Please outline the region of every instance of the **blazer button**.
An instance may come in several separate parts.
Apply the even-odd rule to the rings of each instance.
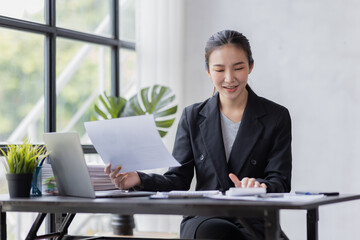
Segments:
[[[204,156],[205,155],[201,154],[200,159],[202,162],[204,160]]]
[[[254,159],[253,158],[250,162],[252,165],[256,165],[257,163],[258,162]]]

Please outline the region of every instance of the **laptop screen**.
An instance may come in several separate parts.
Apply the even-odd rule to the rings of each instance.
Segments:
[[[73,132],[68,132],[64,133],[46,133],[43,135],[47,150],[50,151],[49,158],[50,156],[50,161],[54,174],[57,187],[60,195],[93,198],[95,198],[95,193],[90,178],[79,137],[77,133]]]

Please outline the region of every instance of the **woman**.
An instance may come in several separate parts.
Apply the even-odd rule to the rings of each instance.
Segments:
[[[253,69],[254,63],[250,46],[246,37],[235,31],[225,30],[215,34],[208,40],[205,50],[205,56],[207,73],[214,85],[215,95],[201,103],[194,104],[185,108],[180,119],[174,146],[173,155],[180,163],[180,167],[171,168],[163,175],[147,174],[140,172],[120,173],[120,167],[111,172],[109,164],[105,169],[116,186],[125,189],[136,187],[143,190],[155,191],[188,190],[194,174],[194,168],[196,173],[196,190],[219,190],[224,191],[234,186],[244,188],[261,187],[266,188],[268,192],[290,192],[292,160],[291,149],[291,122],[289,113],[287,109],[273,102],[257,96],[247,84],[249,75]],[[243,227],[238,219],[195,216],[185,216],[181,224],[180,234],[182,238],[222,239],[251,239],[249,231]],[[259,236],[263,235],[264,228],[262,220],[254,219],[246,219],[248,223]]]

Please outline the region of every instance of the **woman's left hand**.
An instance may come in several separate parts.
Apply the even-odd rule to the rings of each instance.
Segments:
[[[251,178],[245,177],[240,181],[237,176],[230,172],[229,177],[232,181],[234,184],[236,188],[254,188],[261,187],[266,189],[267,187],[265,183],[261,183],[257,181],[256,180],[255,178]]]

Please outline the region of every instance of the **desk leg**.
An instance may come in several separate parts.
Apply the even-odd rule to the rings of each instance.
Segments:
[[[113,214],[112,219],[112,221],[113,233],[117,235],[133,235],[133,229],[135,226],[134,219],[133,215],[127,215]]]
[[[265,239],[268,240],[278,240],[280,237],[280,223],[279,210],[266,210],[264,211],[265,229]]]
[[[55,222],[55,214],[53,213],[48,213],[45,221],[45,231],[47,234],[52,233],[57,231],[56,225]]]
[[[51,239],[49,238],[60,240],[67,234],[68,228],[70,225],[75,215],[74,213],[68,213],[65,218],[63,222],[59,228],[59,231],[55,231],[47,234],[38,236],[37,234],[38,230],[41,225],[47,214],[45,213],[39,213],[30,230],[26,238],[26,240],[42,239]]]
[[[68,233],[68,229],[71,223],[75,216],[75,213],[68,213],[59,229],[60,234],[58,238],[56,239],[61,239]]]
[[[2,206],[0,206],[0,211],[1,215],[0,220],[0,239],[7,239],[7,231],[6,216],[6,212],[2,212]]]
[[[42,223],[46,216],[46,213],[39,213],[30,230],[27,236],[26,240],[35,239],[37,235],[37,233]]]
[[[315,209],[311,209],[307,210],[307,239],[310,240],[318,240],[318,223],[319,217],[318,208],[313,208]]]

